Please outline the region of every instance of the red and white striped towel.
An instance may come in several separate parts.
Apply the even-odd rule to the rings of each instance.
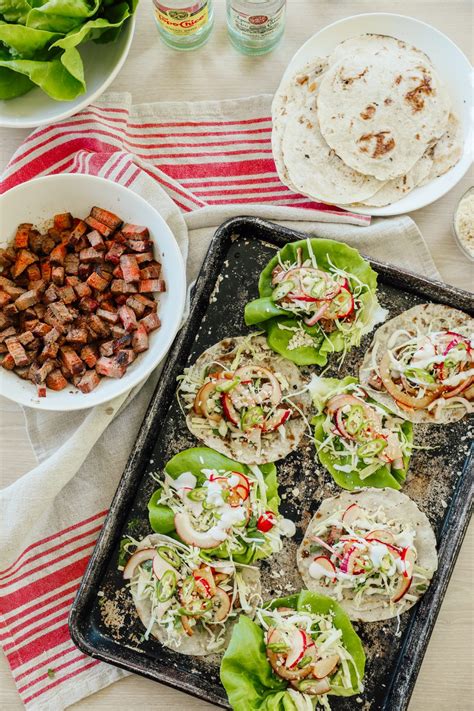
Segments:
[[[270,96],[218,103],[132,105],[128,95],[110,94],[74,117],[32,133],[14,155],[3,176],[1,191],[6,191],[21,182],[47,173],[84,172],[106,177],[136,190],[159,210],[172,229],[185,256],[189,245],[188,277],[194,279],[215,226],[231,215],[249,212],[293,225],[296,221],[300,229],[348,241],[370,254],[410,266],[430,276],[437,274],[419,231],[409,218],[401,218],[369,226],[370,219],[313,202],[290,191],[278,181],[271,153]],[[67,627],[68,612],[141,422],[158,374],[153,374],[141,389],[91,410],[74,413],[46,413],[24,408],[29,435],[39,462],[37,467],[0,493],[0,639],[21,698],[28,710],[58,711],[123,676],[124,672],[82,655],[72,644]]]

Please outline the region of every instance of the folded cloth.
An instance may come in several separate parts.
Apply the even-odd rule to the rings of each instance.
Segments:
[[[158,209],[173,231],[184,256],[188,255],[188,284],[195,279],[215,228],[229,217],[251,213],[309,233],[346,241],[370,256],[404,266],[430,277],[439,277],[428,250],[414,222],[406,217],[377,221],[316,203],[294,194],[279,183],[271,156],[269,95],[236,101],[131,106],[129,95],[109,94],[78,114],[55,125],[36,130],[17,151],[6,170],[1,187],[3,191],[35,176],[63,172],[82,172],[106,177],[137,191]],[[108,403],[89,410],[65,414],[24,408],[25,420],[38,465],[0,493],[0,639],[22,700],[28,709],[58,711],[122,677],[126,673],[81,654],[69,639],[67,615],[159,376],[159,368],[144,384]]]

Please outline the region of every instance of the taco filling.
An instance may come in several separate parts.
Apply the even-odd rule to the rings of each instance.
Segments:
[[[377,350],[373,351],[372,368],[367,383],[376,390],[385,391],[392,396],[400,409],[410,412],[417,410],[430,410],[440,404],[449,407],[449,400],[455,398],[455,404],[464,403],[467,411],[472,411],[472,402],[474,398],[474,358],[473,337],[469,338],[454,331],[445,330],[421,334],[415,334],[409,330],[401,329],[393,332],[386,345],[386,349],[379,362],[376,362]]]
[[[314,418],[316,447],[321,463],[328,468],[340,486],[350,489],[360,486],[390,486],[400,489],[400,483],[405,479],[412,448],[412,425],[408,423],[368,397],[367,392],[351,377],[339,381],[335,379],[314,378],[310,386],[320,413]]]
[[[356,250],[335,241],[320,239],[308,239],[285,246],[271,261],[262,273],[259,283],[260,298],[248,303],[244,312],[247,325],[261,324],[266,330],[269,345],[277,352],[299,364],[325,364],[330,353],[340,352],[344,353],[351,347],[359,344],[362,336],[373,328],[375,323],[385,318],[385,312],[379,307],[376,296],[376,274]]]
[[[402,613],[418,600],[428,587],[436,565],[436,553],[433,534],[426,520],[424,532],[420,511],[417,520],[410,517],[409,505],[415,506],[407,497],[394,491],[390,492],[390,497],[403,497],[398,504],[398,515],[394,516],[394,510],[388,512],[384,503],[383,490],[369,490],[369,498],[364,499],[364,491],[354,503],[344,496],[324,502],[310,525],[299,553],[299,567],[308,585],[325,591],[353,612],[350,617],[357,617],[357,612],[378,605],[386,608],[383,614],[372,619],[382,619]],[[420,555],[420,545],[424,549]]]
[[[282,550],[281,535],[294,535],[295,527],[292,521],[283,518],[278,512],[279,497],[277,491],[276,467],[272,464],[249,467],[233,461],[205,447],[186,450],[175,456],[166,466],[160,489],[153,494],[148,506],[152,528],[159,533],[175,532],[183,542],[207,551],[214,556],[230,558],[239,562],[249,563]]]
[[[285,608],[279,608],[274,610],[257,612],[265,633],[266,656],[275,674],[282,679],[287,680],[292,688],[306,696],[320,696],[328,694],[332,688],[332,680],[339,671],[338,679],[346,689],[352,689],[351,668],[357,673],[357,668],[349,652],[344,648],[341,631],[336,628],[331,614],[317,614],[310,612],[301,612]]]
[[[142,622],[146,627],[145,640],[152,634],[164,644],[185,653],[202,654],[220,651],[226,644],[226,625],[235,620],[241,612],[252,614],[259,593],[258,574],[254,569],[243,569],[228,561],[210,561],[202,557],[200,549],[186,546],[167,537],[154,534],[138,544],[132,538],[126,541],[123,548],[126,555],[134,549],[123,569],[123,578],[127,581]],[[191,637],[195,643],[190,647]]]
[[[242,616],[233,631],[232,638],[221,665],[221,678],[234,711],[249,711],[264,708],[279,708],[297,711],[313,711],[316,705],[330,710],[328,695],[351,696],[362,691],[365,666],[365,657],[362,645],[347,616],[338,604],[326,596],[303,590],[298,594],[272,601],[257,610],[254,622]]]
[[[251,463],[273,461],[285,455],[296,446],[304,431],[307,424],[305,413],[309,400],[304,381],[295,367],[272,354],[262,337],[240,338],[223,341],[202,354],[194,366],[186,371],[179,386],[179,394],[191,431],[215,449],[234,456],[240,461]]]

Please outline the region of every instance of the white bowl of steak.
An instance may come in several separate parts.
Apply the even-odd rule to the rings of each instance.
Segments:
[[[157,211],[135,192],[107,180],[86,175],[62,174],[32,180],[9,191],[0,198],[0,345],[0,390],[3,395],[23,405],[48,410],[77,410],[102,404],[125,392],[145,379],[166,354],[180,324],[185,304],[186,283],[184,262],[172,232]]]

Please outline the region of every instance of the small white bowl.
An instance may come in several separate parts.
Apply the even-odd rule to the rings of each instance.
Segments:
[[[105,91],[118,74],[128,55],[133,38],[135,26],[135,16],[131,16],[125,23],[116,41],[105,44],[97,44],[90,41],[78,47],[84,64],[84,73],[86,84],[86,92],[72,101],[57,101],[51,98],[38,87],[33,89],[22,96],[8,100],[0,100],[0,126],[14,128],[33,128],[56,122],[66,118],[78,112],[90,104]]]
[[[35,179],[17,186],[0,197],[0,246],[6,247],[14,237],[17,225],[23,222],[29,222],[43,228],[55,214],[68,211],[76,217],[86,217],[94,205],[110,210],[127,222],[144,225],[149,228],[156,258],[162,263],[162,273],[168,290],[160,295],[158,313],[162,324],[161,328],[151,333],[149,349],[138,356],[121,379],[102,378],[100,384],[90,393],[84,394],[71,385],[58,393],[47,388],[47,397],[38,399],[35,386],[31,382],[22,380],[15,374],[0,367],[0,391],[2,395],[22,405],[44,410],[65,411],[80,410],[107,402],[143,381],[165,356],[180,325],[185,305],[186,291],[185,265],[180,250],[168,225],[154,208],[135,192],[118,184],[98,177],[77,174],[59,174]]]
[[[456,224],[457,215],[461,202],[469,195],[474,194],[474,185],[465,191],[465,193],[461,197],[458,202],[455,209],[452,222],[452,230],[455,238],[457,242],[459,248],[463,253],[470,261],[474,261],[474,253],[469,250],[462,241],[457,229]]]
[[[327,26],[314,35],[299,49],[290,62],[282,79],[282,85],[307,64],[316,58],[326,56],[343,40],[368,33],[389,35],[413,45],[427,54],[447,87],[451,98],[454,112],[460,120],[464,130],[464,150],[460,161],[445,174],[414,190],[398,201],[383,207],[356,207],[344,208],[356,213],[377,216],[388,216],[401,214],[423,208],[443,196],[460,181],[471,165],[473,153],[472,98],[472,67],[463,52],[444,34],[430,25],[411,17],[387,13],[371,13],[357,15],[345,18]]]

